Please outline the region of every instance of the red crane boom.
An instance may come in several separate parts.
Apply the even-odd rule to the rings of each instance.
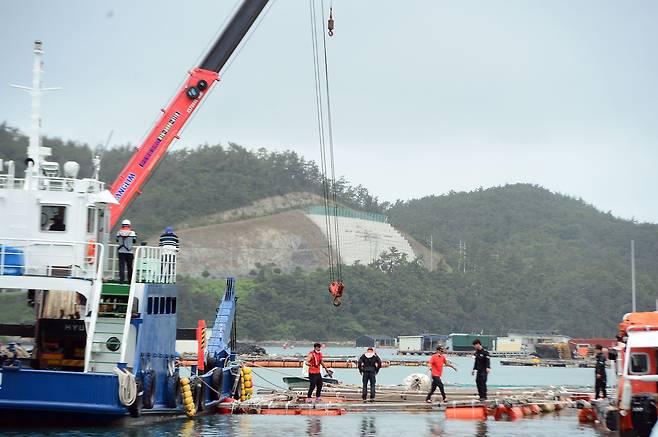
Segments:
[[[168,148],[192,115],[219,77],[219,72],[228,60],[267,4],[269,0],[244,0],[200,65],[191,71],[187,80],[168,107],[163,110],[163,114],[111,186],[111,191],[119,204],[110,205],[110,224],[113,228],[126,209],[133,200],[165,154]]]

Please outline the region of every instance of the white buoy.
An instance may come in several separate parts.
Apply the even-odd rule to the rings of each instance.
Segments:
[[[403,383],[407,390],[418,391],[422,391],[426,392],[430,390],[431,386],[431,381],[430,377],[426,374],[418,373],[408,375],[404,380]]]

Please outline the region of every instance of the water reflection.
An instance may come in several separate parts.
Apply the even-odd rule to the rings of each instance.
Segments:
[[[476,429],[476,432],[475,437],[487,437],[488,433],[488,425],[486,421],[478,421]]]
[[[428,428],[427,436],[444,436],[444,421],[436,418],[432,418],[427,420],[427,430]]]
[[[307,423],[307,435],[310,436],[320,436],[322,433],[322,419],[319,417],[309,417]]]
[[[301,435],[312,437],[354,437],[423,436],[446,437],[458,436],[481,437],[503,436],[508,437],[545,436],[567,436],[576,434],[582,437],[603,437],[594,427],[579,426],[575,411],[567,410],[556,416],[546,415],[514,422],[502,421],[446,420],[442,414],[432,413],[375,412],[363,414],[353,413],[342,416],[331,417],[319,416],[221,415],[209,417],[200,417],[193,420],[176,420],[119,427],[40,430],[27,428],[14,432],[0,431],[0,436],[31,437],[193,437],[291,437]]]
[[[363,416],[361,420],[360,437],[372,437],[377,435],[375,423],[375,417],[367,415],[369,416]]]

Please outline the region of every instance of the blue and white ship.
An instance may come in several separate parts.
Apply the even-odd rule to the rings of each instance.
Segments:
[[[110,233],[109,206],[117,201],[98,178],[100,160],[95,160],[94,178],[78,178],[79,164],[67,161],[63,166],[47,160],[50,150],[41,146],[39,109],[41,96],[42,46],[38,40],[34,48],[35,61],[32,87],[28,88],[32,96],[32,127],[24,177],[17,177],[14,162],[0,163],[0,289],[28,291],[26,304],[34,309],[34,343],[30,358],[4,357],[0,371],[0,424],[69,420],[76,423],[101,423],[140,417],[181,416],[213,412],[217,403],[235,393],[241,368],[230,348],[236,299],[233,279],[228,280],[226,293],[221,301],[206,356],[208,373],[197,376],[194,367],[190,379],[191,395],[181,395],[181,382],[176,353],[176,317],[180,308],[176,285],[176,258],[161,247],[139,246],[135,249],[132,279],[128,284],[118,283],[117,248]]]

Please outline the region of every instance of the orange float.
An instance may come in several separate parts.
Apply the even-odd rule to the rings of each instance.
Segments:
[[[336,416],[345,414],[347,410],[341,409],[294,409],[272,408],[261,409],[260,414],[271,415],[299,415],[322,416]]]
[[[523,413],[522,408],[517,406],[515,407],[506,406],[501,404],[496,407],[493,414],[496,421],[504,420],[515,420],[519,419],[523,417]]]
[[[541,412],[541,407],[538,406],[540,405],[535,404],[531,404],[529,407],[531,411],[532,414],[540,414]]]
[[[501,404],[494,408],[493,413],[494,419],[497,421],[502,420],[506,420],[507,418],[507,409],[508,408]]]
[[[454,407],[447,407],[445,411],[445,415],[446,419],[456,419],[479,420],[487,420],[487,410],[486,406],[456,406]]]
[[[221,414],[231,414],[235,412],[232,408],[222,407],[220,406],[218,409],[218,413]],[[229,397],[224,399],[222,403],[231,403],[236,402],[234,401],[236,400],[231,397]]]
[[[508,408],[508,416],[509,420],[517,420],[522,418],[523,416],[523,412],[521,408],[522,407],[516,407]]]
[[[597,415],[595,410],[591,408],[583,408],[579,411],[578,416],[579,422],[584,423],[589,423],[593,422],[597,419]]]

